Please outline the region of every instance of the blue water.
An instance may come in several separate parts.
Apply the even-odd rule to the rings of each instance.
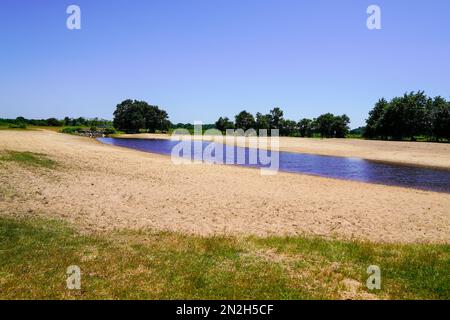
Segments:
[[[450,193],[450,171],[419,167],[384,163],[356,158],[325,156],[286,152],[278,151],[279,161],[279,170],[281,171],[314,175],[373,183],[406,187],[427,190]],[[162,139],[133,139],[99,138],[98,140],[104,143],[122,147],[130,148],[142,151],[166,155],[171,155],[172,148],[180,142]],[[225,146],[219,143],[215,146],[223,148],[225,155],[227,148],[234,148],[234,160],[240,150],[245,153],[246,160],[244,166],[260,167],[268,167],[267,165],[255,164],[249,164],[249,149],[247,148]],[[201,152],[197,152],[190,158],[201,159]],[[211,143],[198,141],[203,149]],[[268,156],[273,156],[269,151]]]

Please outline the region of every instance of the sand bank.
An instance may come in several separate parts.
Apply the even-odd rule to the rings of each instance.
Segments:
[[[174,165],[169,157],[105,145],[88,138],[67,135],[46,131],[0,131],[0,151],[7,150],[27,151],[45,153],[60,164],[56,169],[31,169],[9,162],[0,162],[0,214],[7,215],[34,216],[41,215],[66,219],[87,232],[117,229],[140,229],[147,228],[205,235],[223,234],[242,235],[291,235],[302,234],[349,239],[354,238],[382,242],[423,242],[450,243],[450,195],[403,188],[284,173],[273,176],[261,176],[258,170],[232,166],[208,165]],[[310,143],[327,143],[338,146],[342,143],[356,143],[356,149],[360,150],[359,141],[339,142],[317,140]],[[384,152],[394,152],[392,147],[381,147],[381,142],[373,142]],[[438,149],[446,145],[436,145],[434,153],[441,154],[444,160],[448,155]]]

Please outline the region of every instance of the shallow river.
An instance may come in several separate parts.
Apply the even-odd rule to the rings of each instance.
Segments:
[[[268,157],[279,156],[279,171],[315,175],[343,179],[398,186],[450,193],[450,171],[384,163],[355,158],[324,156],[279,151],[277,154],[263,151]],[[142,151],[166,155],[171,155],[173,147],[180,142],[162,139],[134,139],[98,138],[99,141],[107,144],[134,149]],[[234,164],[240,151],[245,155],[245,162],[240,165],[261,168],[269,166],[262,165],[258,157],[256,163],[250,162],[250,153],[257,149],[234,147]],[[202,146],[195,151],[193,146],[191,158],[202,159],[203,152],[210,142],[198,142]],[[215,148],[222,148],[225,162],[227,156],[227,152],[231,147],[220,144],[215,144]],[[211,152],[214,157],[215,152]]]

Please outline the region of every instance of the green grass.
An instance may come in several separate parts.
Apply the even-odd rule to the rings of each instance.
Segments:
[[[364,137],[360,134],[347,134],[345,138],[348,139],[364,139]]]
[[[0,126],[0,130],[7,130],[18,131],[22,131],[29,130],[29,128],[28,127],[24,128],[17,127],[5,126]]]
[[[407,299],[450,299],[450,250],[448,245],[386,245],[295,237],[246,238],[189,236],[174,233],[124,232],[109,233],[96,236],[79,234],[66,224],[57,221],[36,219],[20,220],[0,217],[0,299],[173,299],[326,299],[343,298],[345,289],[341,283],[343,279],[353,279],[364,284],[367,277],[366,270],[370,264],[379,265],[382,271],[382,290],[373,293],[380,298]],[[81,291],[66,289],[66,268],[71,265],[79,265],[82,271]],[[366,293],[367,289],[362,285],[360,292]]]
[[[48,158],[45,154],[29,152],[23,152],[7,150],[0,153],[0,162],[13,162],[22,165],[30,167],[36,167],[53,168],[56,166],[56,162]]]
[[[61,129],[61,127],[51,126],[40,126],[28,125],[25,127],[18,126],[14,125],[0,125],[0,130],[19,131],[29,131],[44,130],[48,130],[56,132],[59,132]]]
[[[366,268],[370,265],[378,265],[381,269],[383,287],[379,294],[387,293],[390,297],[400,299],[450,299],[450,245],[414,244],[405,245],[395,244],[377,244],[366,242],[356,242],[334,241],[321,239],[289,238],[282,239],[275,237],[256,240],[262,245],[273,248],[280,254],[293,255],[302,254],[308,256],[319,255],[319,260],[325,262],[324,268],[331,261],[337,262],[342,266],[341,271],[345,277],[356,279],[362,282],[367,279]]]
[[[70,134],[74,134],[76,132],[80,131],[84,129],[88,129],[88,127],[82,126],[66,126],[62,128],[61,128],[59,132],[64,133]]]

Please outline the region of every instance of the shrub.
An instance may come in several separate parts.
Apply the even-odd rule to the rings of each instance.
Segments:
[[[72,134],[76,133],[82,130],[82,127],[78,126],[69,126],[71,127],[66,127],[62,128],[61,132],[63,133]]]
[[[26,129],[27,127],[28,126],[24,123],[23,122],[19,123],[10,123],[8,127],[14,129]]]
[[[108,135],[115,134],[117,133],[115,129],[110,127],[104,129],[104,134]]]

